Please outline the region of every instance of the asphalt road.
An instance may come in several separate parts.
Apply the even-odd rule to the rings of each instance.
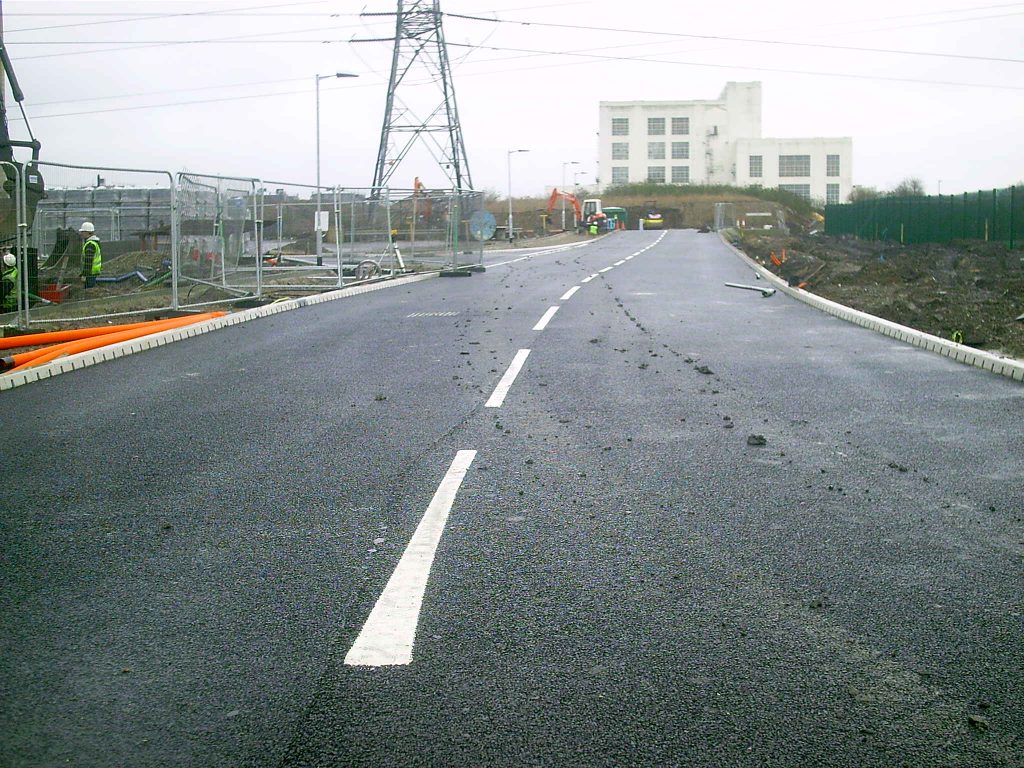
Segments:
[[[754,277],[712,234],[622,232],[554,253],[492,255],[488,272],[463,279],[436,279],[288,312],[11,390],[0,397],[5,435],[0,543],[0,766],[22,766],[949,766],[1024,766],[1024,484],[1021,385],[845,324],[779,294],[769,298],[722,285]],[[408,663],[368,662],[360,646],[384,659],[401,636],[415,637]],[[470,460],[462,477],[449,472],[457,458]]]

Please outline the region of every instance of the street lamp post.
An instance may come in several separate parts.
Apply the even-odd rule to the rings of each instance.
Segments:
[[[561,191],[565,194],[565,184],[566,166],[571,165],[579,165],[579,161],[568,161],[562,163],[562,184]],[[561,204],[561,227],[564,233],[566,227],[566,201],[563,193]]]
[[[579,176],[587,175],[587,171],[574,171],[573,178],[573,194],[578,198],[580,193],[578,180]],[[574,228],[580,224],[576,219],[576,214],[574,209]]]
[[[507,234],[510,245],[513,243],[514,235],[513,221],[512,198],[511,155],[517,153],[529,152],[528,149],[507,150],[508,193],[508,207]]]
[[[322,79],[354,77],[359,77],[355,74],[339,72],[329,75],[315,75],[316,107],[316,212],[315,227],[316,249],[316,265],[321,267],[323,263],[322,252],[321,208],[320,147],[320,115],[319,84]],[[341,268],[339,254],[339,273]]]

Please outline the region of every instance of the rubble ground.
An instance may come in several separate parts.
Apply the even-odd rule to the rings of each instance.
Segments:
[[[970,241],[910,245],[814,235],[786,234],[776,231],[742,231],[732,241],[753,259],[794,285],[847,306],[938,336],[1004,356],[1024,360],[1024,251],[1008,248],[1005,243]],[[772,253],[781,264],[772,261]]]

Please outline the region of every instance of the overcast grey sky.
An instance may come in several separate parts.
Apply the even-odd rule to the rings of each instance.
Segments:
[[[1024,3],[947,0],[863,0],[857,3],[651,0],[636,4],[601,0],[541,3],[536,0],[441,0],[443,12],[488,17],[493,20],[444,19],[472,181],[477,188],[507,193],[507,149],[530,149],[512,158],[514,195],[541,194],[561,182],[563,163],[577,160],[580,184],[591,183],[596,172],[598,101],[715,99],[729,79],[763,83],[763,135],[780,137],[851,136],[854,143],[854,184],[887,188],[908,176],[921,177],[930,193],[950,193],[1010,185],[1024,179]],[[234,0],[213,2],[4,0],[5,39],[26,97],[25,105],[45,159],[63,162],[211,172],[299,182],[315,180],[315,75],[342,71],[358,74],[360,79],[322,81],[320,97],[323,183],[367,187],[373,178],[393,45],[351,40],[394,36],[394,17],[362,17],[361,13],[395,12],[396,2]],[[408,188],[419,175],[428,185],[447,186],[442,173],[424,152],[416,152],[401,165],[392,184]],[[428,112],[439,92],[419,75],[400,93],[411,109]],[[14,121],[11,132],[24,135],[23,125]]]

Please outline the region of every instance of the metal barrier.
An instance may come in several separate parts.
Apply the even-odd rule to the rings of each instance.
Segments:
[[[330,187],[197,173],[43,162],[25,164],[1,163],[8,182],[0,187],[0,244],[16,253],[21,291],[18,309],[8,321],[20,326],[126,316],[248,300],[268,301],[267,293],[290,295],[336,289],[358,281],[405,273],[483,263],[481,232],[471,233],[470,218],[484,208],[482,193],[449,190]],[[91,221],[102,248],[102,270],[94,282],[84,280],[81,225]]]
[[[175,192],[171,173],[165,171],[73,165],[39,161],[38,169],[46,180],[46,196],[38,202],[29,250],[37,261],[38,300],[24,324],[56,322],[99,316],[130,315],[174,306],[171,275],[176,258]],[[93,223],[102,251],[102,270],[93,286],[87,286],[83,278],[81,225],[87,221]]]
[[[15,292],[15,320],[18,325],[28,325],[30,288],[34,287],[30,278],[30,264],[26,234],[27,227],[26,223],[25,190],[26,168],[12,162],[0,161],[6,183],[0,186],[0,238],[3,244],[2,252],[6,253],[11,252],[15,257],[16,278],[11,281],[12,285],[5,284],[4,289]],[[8,276],[9,267],[5,264],[0,266],[5,276]],[[10,313],[4,308],[0,308],[6,314]]]
[[[1024,193],[1016,187],[961,194],[896,198],[887,197],[847,204],[830,205],[825,208],[825,232],[831,236],[852,235],[863,239],[891,241],[905,243],[949,242],[955,240],[1003,241],[1012,249],[1024,239]]]
[[[257,178],[233,177],[181,172],[177,176],[178,262],[175,276],[176,306],[187,307],[235,301],[241,297],[262,296],[261,219],[258,191],[262,186]]]

